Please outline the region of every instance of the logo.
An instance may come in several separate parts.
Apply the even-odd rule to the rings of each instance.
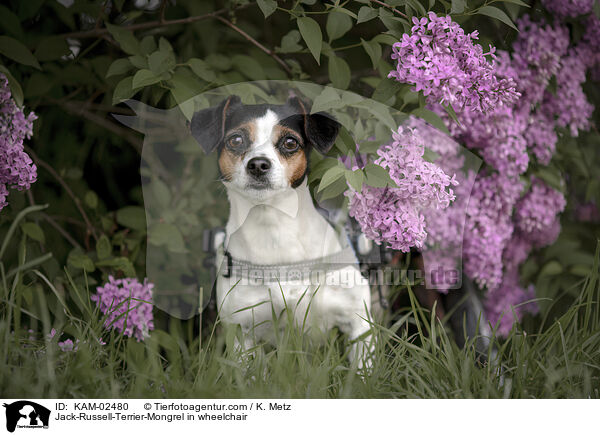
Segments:
[[[28,428],[32,429],[39,428],[48,428],[50,414],[50,410],[34,402],[24,400],[2,405],[6,408],[6,427],[9,432],[14,432],[16,428]]]

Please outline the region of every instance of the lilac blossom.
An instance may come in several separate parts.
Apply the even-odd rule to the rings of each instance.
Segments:
[[[511,217],[513,208],[518,199],[523,187],[519,180],[496,173],[481,173],[475,181],[467,209],[463,250],[465,272],[481,286],[490,289],[496,288],[501,284],[503,274],[502,255],[513,232],[514,228]]]
[[[77,352],[79,348],[80,339],[76,339],[74,343],[72,339],[67,339],[63,341],[58,341],[57,344],[61,351],[66,352]],[[57,333],[56,329],[52,328],[50,332],[47,336],[47,340],[52,340],[57,334],[59,339],[62,333]]]
[[[579,15],[587,14],[592,11],[594,0],[542,0],[542,4],[548,11],[561,18],[575,17]]]
[[[586,63],[586,68],[591,69],[591,76],[595,81],[600,81],[600,52],[598,48],[600,45],[600,19],[593,14],[590,14],[585,21],[585,31],[581,40],[576,49],[579,55]]]
[[[503,55],[502,61],[498,67],[501,74],[503,69],[513,77],[517,85],[517,89],[521,96],[517,103],[521,106],[525,106],[539,103],[542,99],[552,77],[558,72],[561,65],[560,61],[567,53],[569,42],[569,36],[568,29],[561,25],[550,25],[543,22],[533,22],[529,16],[527,14],[516,22],[520,33],[513,45],[512,59],[507,55]]]
[[[393,140],[390,144],[384,145],[377,151],[379,157],[373,163],[387,169],[396,186],[392,187],[379,188],[365,185],[360,193],[350,189],[346,194],[350,199],[349,212],[359,223],[365,235],[379,244],[385,242],[393,249],[408,252],[411,247],[422,247],[427,235],[424,216],[422,210],[428,208],[446,208],[455,197],[451,187],[457,184],[455,177],[450,177],[438,166],[423,159],[424,151],[423,139],[412,129],[399,127],[397,132],[393,132]]]
[[[531,244],[526,239],[515,234],[508,242],[502,260],[505,267],[505,272],[501,284],[488,292],[484,305],[487,318],[495,327],[498,323],[497,335],[506,336],[510,331],[514,322],[518,321],[524,313],[535,313],[539,310],[537,304],[534,300],[535,294],[533,286],[522,287],[519,278],[519,266],[527,259],[532,248]]]
[[[113,276],[109,276],[109,281],[103,286],[97,288],[97,294],[91,296],[92,300],[96,302],[101,312],[108,316],[105,321],[105,327],[115,329],[127,336],[134,336],[138,341],[143,340],[149,336],[149,331],[154,329],[152,307],[152,292],[154,285],[146,280],[141,284],[136,278],[115,279]]]
[[[23,141],[32,136],[33,121],[38,118],[32,111],[26,117],[22,110],[18,107],[12,98],[6,77],[0,73],[0,210],[7,205],[8,187],[23,190],[28,189],[37,180],[37,169],[29,156],[24,152]]]
[[[465,166],[465,156],[459,144],[449,136],[415,117],[410,117],[407,123],[423,140],[427,144],[427,148],[436,154],[435,164],[448,174],[454,174],[458,183],[454,190],[456,199],[446,208],[430,208],[423,210],[426,225],[427,235],[426,243],[421,250],[423,255],[427,286],[445,294],[460,283],[461,277],[458,267],[462,253],[462,245],[466,207],[475,175],[473,171],[464,172]]]
[[[505,274],[504,278],[500,286],[492,291],[488,292],[486,300],[484,304],[487,318],[493,326],[499,325],[495,333],[500,336],[506,336],[512,328],[514,323],[518,321],[523,314],[529,312],[534,314],[539,310],[535,301],[535,291],[532,285],[525,287],[520,285],[518,272],[511,272]]]
[[[552,243],[557,236],[561,226],[558,222],[558,216],[564,209],[566,205],[566,201],[563,194],[552,188],[538,178],[532,178],[532,182],[531,189],[517,203],[515,207],[515,225],[523,236],[532,242],[535,246],[544,246]]]
[[[462,28],[449,17],[439,17],[431,11],[426,19],[413,17],[413,25],[410,35],[403,33],[402,40],[393,45],[392,59],[397,61],[396,69],[389,73],[388,77],[415,85],[415,91],[422,91],[430,103],[450,104],[457,110],[465,109],[486,112],[498,106],[514,102],[519,96],[515,89],[515,83],[510,79],[497,77],[491,63],[487,61],[486,56],[494,58],[494,48],[490,46],[490,52],[484,53],[480,45],[474,43],[478,38],[477,31],[467,35]]]

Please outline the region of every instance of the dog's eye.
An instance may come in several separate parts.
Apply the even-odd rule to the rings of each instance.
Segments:
[[[237,148],[242,146],[244,142],[244,140],[242,136],[237,134],[232,136],[227,140],[228,145],[233,148]]]
[[[286,151],[294,151],[299,147],[299,143],[298,142],[295,138],[291,137],[288,137],[284,139],[283,143],[283,147],[284,147]]]

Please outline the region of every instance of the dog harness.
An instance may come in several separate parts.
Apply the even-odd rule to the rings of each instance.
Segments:
[[[358,261],[354,253],[352,246],[348,245],[340,251],[336,253],[311,260],[270,265],[256,264],[248,261],[235,258],[222,246],[217,249],[217,255],[223,259],[219,273],[226,278],[232,278],[235,280],[249,280],[256,284],[271,283],[294,281],[305,281],[316,275],[339,270],[349,266],[356,268],[358,271]]]

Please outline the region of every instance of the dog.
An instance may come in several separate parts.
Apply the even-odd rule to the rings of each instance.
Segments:
[[[357,361],[359,369],[370,365],[369,357],[374,347],[370,321],[371,295],[369,283],[360,273],[356,257],[333,227],[315,207],[307,183],[310,153],[313,148],[324,155],[332,148],[341,125],[326,113],[309,114],[300,98],[292,97],[283,105],[244,105],[238,96],[231,96],[218,105],[195,113],[190,124],[191,133],[206,153],[217,152],[220,174],[227,193],[230,209],[223,240],[217,240],[217,264],[223,264],[216,283],[217,307],[221,319],[225,324],[240,324],[244,339],[236,344],[245,350],[252,349],[258,340],[269,341],[274,335],[272,320],[273,313],[292,312],[296,326],[315,328],[325,331],[335,327],[347,335],[352,344],[348,354],[351,361]],[[322,267],[316,279],[298,279],[306,276],[306,269]],[[248,274],[231,273],[234,268],[247,269],[259,279],[255,282],[248,279]],[[350,287],[341,283],[340,276],[353,276]],[[276,279],[268,280],[264,276],[276,271]],[[297,274],[290,273],[295,265]]]

